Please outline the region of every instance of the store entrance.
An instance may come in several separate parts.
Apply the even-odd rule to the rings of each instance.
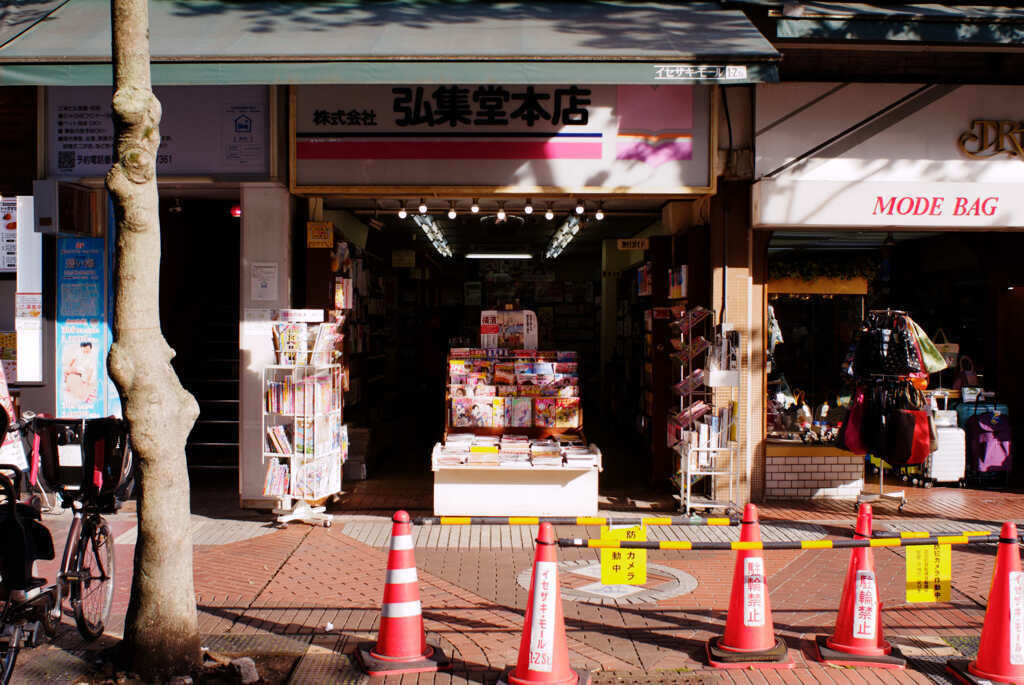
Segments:
[[[366,475],[370,478],[401,473],[429,479],[431,449],[443,439],[447,422],[448,356],[452,348],[480,348],[481,310],[528,310],[537,314],[537,349],[576,352],[578,359],[580,398],[585,439],[599,444],[605,455],[605,473],[626,486],[633,480],[646,486],[649,443],[634,428],[636,422],[612,414],[636,414],[637,407],[611,401],[609,379],[627,362],[615,339],[633,332],[628,325],[616,327],[617,299],[636,301],[635,274],[645,252],[620,253],[608,264],[609,240],[614,254],[616,240],[658,230],[661,202],[588,199],[577,214],[575,198],[536,201],[528,214],[525,200],[463,199],[428,200],[428,212],[420,214],[415,200],[327,199],[323,218],[332,222],[341,245],[332,251],[307,247],[303,281],[306,306],[330,308],[328,283],[335,272],[350,268],[358,295],[356,307],[347,314],[345,348],[351,379],[344,412],[351,439],[348,481],[359,477],[360,450],[365,450]],[[631,359],[636,379],[642,374],[642,360]]]

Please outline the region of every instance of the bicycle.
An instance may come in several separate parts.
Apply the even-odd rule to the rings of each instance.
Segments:
[[[45,587],[45,579],[33,577],[36,559],[54,559],[52,536],[42,523],[39,508],[19,501],[24,477],[18,466],[0,464],[0,489],[5,497],[0,522],[0,599],[4,603],[0,618],[0,685],[7,685],[21,647],[38,645],[40,630],[52,638],[62,615],[65,597],[73,611],[78,631],[88,641],[102,636],[111,608],[115,583],[115,560],[113,536],[103,514],[116,512],[130,485],[134,465],[125,422],[118,418],[68,419],[28,416],[12,427],[33,434],[32,468],[39,468],[45,481],[55,487],[63,507],[71,509],[73,514],[55,583]],[[0,410],[0,435],[7,434],[9,418]]]

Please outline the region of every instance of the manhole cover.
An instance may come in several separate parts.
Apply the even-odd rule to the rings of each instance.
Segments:
[[[603,604],[625,603],[630,604],[646,604],[687,594],[696,589],[698,583],[694,577],[680,570],[658,564],[647,564],[647,583],[643,585],[604,585],[600,583],[600,563],[592,560],[559,561],[559,575],[561,595],[565,600]],[[529,589],[532,566],[517,574],[517,582],[522,588]]]

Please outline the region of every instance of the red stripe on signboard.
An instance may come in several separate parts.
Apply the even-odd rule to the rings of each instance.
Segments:
[[[545,141],[307,141],[297,142],[297,159],[313,160],[318,159],[602,159],[602,143],[577,143]]]

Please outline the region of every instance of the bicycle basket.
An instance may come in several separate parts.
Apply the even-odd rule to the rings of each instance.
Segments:
[[[123,420],[113,417],[82,419],[69,419],[36,417],[33,428],[40,438],[39,450],[40,464],[45,479],[62,491],[75,489],[88,498],[111,498],[131,477],[132,464],[129,453],[127,426]]]

